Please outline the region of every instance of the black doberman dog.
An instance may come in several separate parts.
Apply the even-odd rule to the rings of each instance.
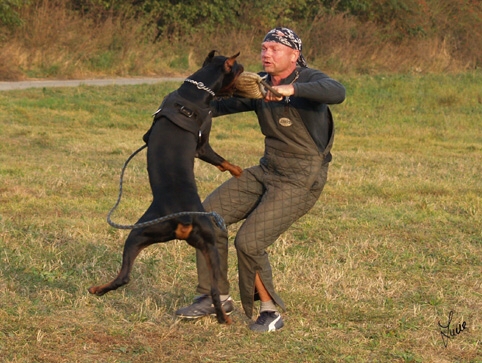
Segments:
[[[214,165],[222,171],[228,171],[237,178],[242,172],[241,168],[230,163],[214,152],[209,143],[209,134],[212,122],[209,104],[214,97],[232,92],[236,78],[244,71],[243,66],[235,61],[239,53],[231,57],[216,55],[212,50],[205,60],[202,68],[186,79],[179,89],[166,96],[154,117],[153,125],[143,138],[147,145],[147,165],[150,184],[154,200],[139,220],[138,225],[161,217],[186,211],[205,212],[197,191],[194,173],[194,161],[195,157]],[[118,276],[108,284],[90,287],[89,292],[100,296],[129,283],[129,276],[135,259],[141,250],[154,243],[165,242],[175,239],[181,239],[202,252],[211,271],[212,281],[211,293],[219,324],[232,322],[222,308],[217,282],[220,274],[218,252],[215,246],[213,223],[210,215],[197,213],[178,216],[156,224],[134,229],[130,232],[124,246],[122,266]]]

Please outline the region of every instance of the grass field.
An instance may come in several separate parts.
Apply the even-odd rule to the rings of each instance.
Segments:
[[[194,250],[181,240],[148,248],[137,260],[130,285],[99,298],[89,295],[86,288],[114,277],[120,265],[121,251],[127,232],[111,228],[104,219],[117,197],[119,171],[126,158],[140,145],[162,96],[179,85],[174,83],[154,85],[35,89],[0,93],[0,360],[4,362],[416,362],[482,362],[482,72],[457,75],[408,75],[339,77],[347,88],[347,102],[333,107],[337,131],[328,183],[317,205],[277,241],[270,251],[277,289],[286,302],[285,329],[273,334],[256,335],[250,332],[240,306],[234,248],[231,244],[230,277],[236,308],[233,326],[224,326],[209,318],[193,322],[175,320],[174,310],[191,302],[195,294],[196,276]],[[215,119],[211,136],[212,146],[229,160],[246,168],[257,162],[263,151],[263,142],[254,115],[246,114]],[[132,224],[151,200],[143,153],[127,170],[124,201],[113,219]],[[199,191],[203,197],[228,177],[205,163],[195,162]],[[237,226],[231,226],[231,240]]]

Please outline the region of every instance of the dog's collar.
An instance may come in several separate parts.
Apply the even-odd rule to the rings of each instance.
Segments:
[[[215,96],[215,92],[214,92],[209,88],[205,86],[202,82],[198,82],[190,79],[188,78],[186,78],[184,82],[186,82],[194,84],[198,89],[203,90],[207,92],[213,96],[213,97]]]

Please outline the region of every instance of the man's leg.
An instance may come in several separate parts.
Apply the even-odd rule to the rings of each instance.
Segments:
[[[245,312],[248,317],[252,317],[254,300],[253,291],[257,291],[260,299],[265,302],[269,300],[265,292],[278,305],[284,310],[284,304],[280,297],[275,292],[272,279],[272,272],[266,249],[270,245],[297,220],[308,212],[317,201],[326,181],[328,167],[324,166],[312,189],[293,185],[288,182],[266,182],[267,189],[261,201],[242,225],[236,237],[235,244],[238,256],[239,279],[241,298]],[[262,304],[263,309],[267,304]]]
[[[260,314],[258,318],[255,323],[250,326],[251,331],[263,332],[279,330],[285,325],[281,317],[271,296],[261,280],[258,273],[256,273],[255,278],[255,287],[258,293],[261,303],[260,310]]]
[[[257,293],[258,291],[259,297],[261,302],[265,302],[272,301],[271,295],[269,293],[262,282],[260,278],[258,273],[256,273],[255,278],[255,286]]]

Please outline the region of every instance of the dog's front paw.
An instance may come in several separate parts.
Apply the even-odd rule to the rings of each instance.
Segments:
[[[232,165],[233,167],[232,169],[228,169],[232,176],[236,177],[236,178],[240,177],[243,171],[243,169],[236,165]]]
[[[225,160],[220,164],[222,165],[218,165],[217,168],[223,172],[225,171],[229,171],[231,175],[238,178],[242,173],[243,171],[243,169],[236,165],[234,165]]]

